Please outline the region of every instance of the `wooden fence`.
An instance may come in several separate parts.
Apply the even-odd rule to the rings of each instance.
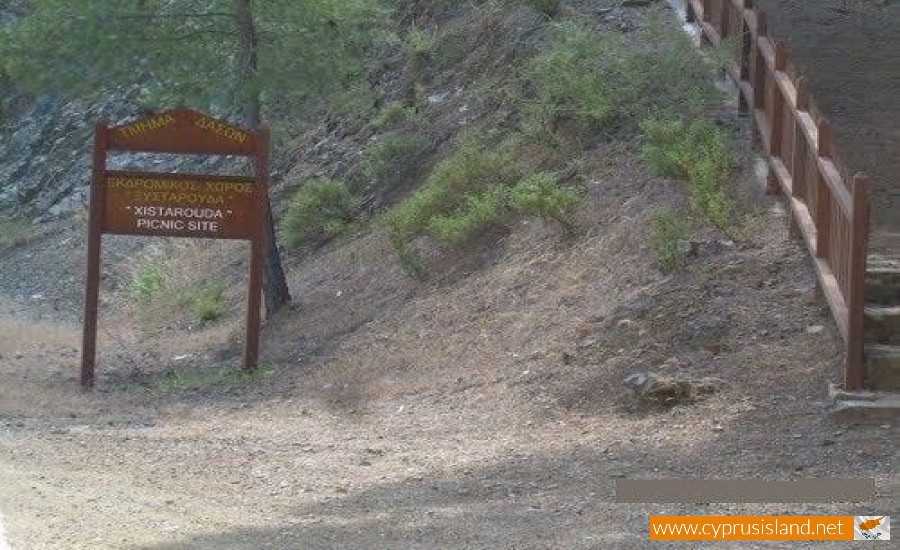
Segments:
[[[861,389],[864,385],[864,338],[863,331],[869,208],[864,174],[851,175],[835,148],[831,125],[812,104],[803,81],[789,61],[786,43],[772,38],[765,13],[750,0],[684,0],[688,21],[698,24],[705,42],[726,47],[733,55],[728,71],[739,89],[739,110],[753,117],[756,134],[762,142],[769,164],[769,188],[784,195],[792,213],[792,230],[799,229],[813,259],[820,287],[836,320],[846,346],[845,389]]]

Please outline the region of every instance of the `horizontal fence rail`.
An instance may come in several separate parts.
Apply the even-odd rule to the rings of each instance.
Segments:
[[[733,54],[727,71],[739,89],[739,110],[751,116],[768,161],[770,189],[784,194],[792,214],[792,229],[799,231],[814,261],[820,287],[828,303],[846,346],[845,389],[862,389],[865,384],[863,334],[866,255],[868,237],[869,207],[866,178],[862,173],[851,176],[835,147],[831,125],[813,106],[803,81],[790,66],[786,42],[772,39],[766,14],[750,0],[684,0],[688,21],[698,24],[704,40],[713,45],[722,45]]]

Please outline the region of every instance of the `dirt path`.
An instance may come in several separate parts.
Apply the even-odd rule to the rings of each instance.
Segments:
[[[43,392],[29,391],[28,398],[43,397],[3,412],[7,423],[0,464],[1,505],[8,515],[13,539],[21,548],[431,548],[633,548],[645,541],[648,516],[653,513],[849,513],[862,511],[847,505],[799,506],[644,506],[611,504],[615,481],[624,477],[691,476],[707,477],[876,475],[881,488],[889,487],[889,431],[879,427],[847,429],[829,425],[815,401],[790,397],[791,388],[772,396],[724,397],[696,408],[649,415],[616,410],[587,412],[519,402],[512,390],[549,374],[499,373],[495,380],[473,380],[467,388],[383,400],[350,410],[337,410],[308,395],[315,383],[294,398],[270,400],[256,391],[249,401],[242,388],[209,398],[205,392],[141,398],[115,392],[86,397],[76,394],[59,364],[44,362],[43,376],[19,372],[24,392],[48,376]],[[65,341],[72,335],[40,326],[40,332]],[[889,490],[872,505],[879,510],[889,509]],[[33,327],[6,325],[4,329],[30,334]]]
[[[790,41],[792,57],[808,80],[811,92],[821,110],[835,125],[837,144],[852,169],[865,171],[871,178],[873,189],[872,205],[873,250],[900,256],[900,157],[900,58],[897,54],[900,29],[900,3],[895,1],[865,0],[829,0],[794,2],[766,0],[764,4],[773,16],[774,34]]]

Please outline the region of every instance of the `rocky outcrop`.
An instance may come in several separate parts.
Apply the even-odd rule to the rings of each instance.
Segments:
[[[91,171],[92,129],[97,120],[106,120],[115,125],[147,113],[139,113],[138,86],[131,89],[110,92],[97,101],[62,101],[50,96],[40,96],[10,111],[0,132],[0,217],[29,217],[39,222],[68,216],[86,207]],[[166,155],[121,154],[110,158],[109,167],[117,169],[131,168],[166,172],[195,169],[214,172],[223,162],[222,158],[197,159]],[[6,102],[22,102],[20,95]]]

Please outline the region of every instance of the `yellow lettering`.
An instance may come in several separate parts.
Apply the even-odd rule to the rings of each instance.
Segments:
[[[123,127],[119,131],[120,135],[126,138],[131,139],[158,129],[173,125],[176,121],[172,114],[167,113],[158,116],[142,120]]]
[[[239,143],[244,143],[248,137],[247,133],[207,117],[199,117],[195,124],[199,128],[209,131],[217,135]]]

